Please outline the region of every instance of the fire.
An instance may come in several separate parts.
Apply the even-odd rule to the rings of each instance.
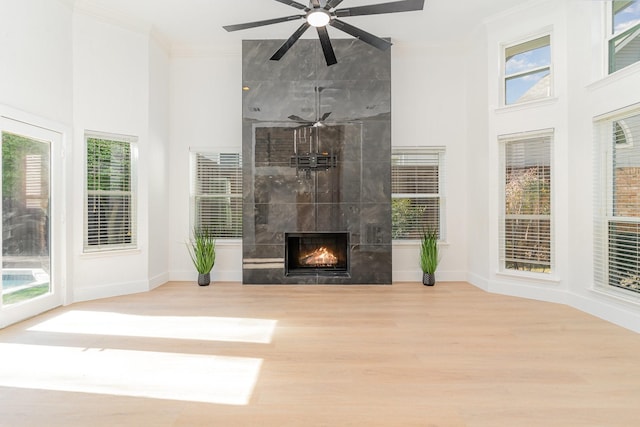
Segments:
[[[325,247],[320,247],[307,254],[300,257],[299,261],[300,265],[315,266],[335,266],[338,262],[338,258]]]

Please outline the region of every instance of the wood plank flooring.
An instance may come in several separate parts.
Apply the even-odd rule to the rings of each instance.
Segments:
[[[397,283],[391,286],[264,286],[218,283],[199,288],[195,283],[173,282],[147,293],[80,303],[58,309],[0,331],[0,426],[155,426],[634,426],[640,424],[640,335],[565,306],[486,293],[466,283],[439,283],[432,288],[416,283]]]

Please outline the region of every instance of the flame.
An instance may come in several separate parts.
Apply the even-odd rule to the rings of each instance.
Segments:
[[[300,257],[299,260],[300,265],[315,266],[332,266],[338,264],[338,258],[325,247],[320,247],[307,254]]]

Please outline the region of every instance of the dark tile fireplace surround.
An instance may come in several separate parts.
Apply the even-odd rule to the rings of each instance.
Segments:
[[[332,40],[339,64],[327,67],[317,38],[298,41],[280,62],[268,59],[283,41],[277,40],[243,41],[243,48],[243,245],[243,284],[391,284],[391,194],[390,53],[380,51],[357,40]],[[322,126],[313,126],[317,119],[325,116]]]

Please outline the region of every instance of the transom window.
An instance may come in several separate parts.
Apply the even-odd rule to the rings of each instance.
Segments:
[[[136,148],[135,144],[136,138],[119,135],[90,133],[85,135],[86,147],[86,205],[85,215],[86,223],[84,247],[85,252],[131,248],[136,247],[135,192],[134,177],[133,171]]]
[[[192,152],[192,187],[191,198],[193,226],[200,229],[207,229],[217,238],[242,238],[242,169],[241,154],[232,152],[222,153]]]
[[[502,148],[503,178],[502,183],[503,204],[500,216],[500,242],[501,270],[523,271],[538,273],[551,273],[553,264],[552,247],[552,208],[551,131],[502,138]]]
[[[535,100],[551,96],[551,56],[550,35],[545,35],[525,42],[509,46],[504,49],[504,104],[508,105]]]
[[[609,17],[610,16],[608,28],[609,28],[608,43],[609,61],[609,74],[614,72],[640,61],[640,0],[610,1]]]
[[[392,154],[392,239],[419,239],[423,231],[430,229],[438,229],[440,240],[444,239],[442,222],[444,207],[444,149],[427,149],[395,148]]]

